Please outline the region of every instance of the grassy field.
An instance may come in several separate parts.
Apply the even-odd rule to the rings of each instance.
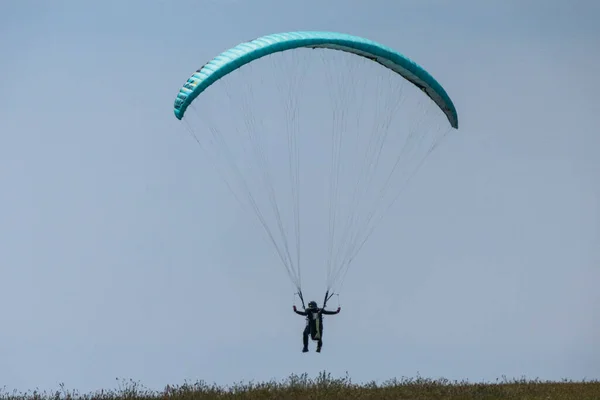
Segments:
[[[119,390],[104,391],[82,394],[75,391],[68,391],[62,384],[60,390],[51,393],[34,391],[23,393],[0,391],[0,400],[85,399],[113,400],[124,399],[172,400],[243,399],[255,400],[270,399],[292,399],[355,400],[359,399],[454,400],[463,400],[474,399],[481,400],[504,399],[543,400],[600,400],[600,381],[587,381],[577,382],[569,381],[553,382],[523,379],[515,380],[502,379],[496,382],[474,383],[465,381],[453,382],[443,379],[410,378],[394,379],[378,384],[374,382],[357,384],[347,376],[343,378],[335,378],[323,371],[314,380],[305,375],[293,375],[281,382],[274,381],[261,383],[250,382],[221,387],[201,381],[193,384],[186,383],[179,386],[168,386],[162,391],[152,391],[133,381],[120,381]]]

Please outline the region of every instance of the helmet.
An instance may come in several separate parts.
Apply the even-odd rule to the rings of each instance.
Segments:
[[[311,309],[316,309],[317,307],[317,303],[314,301],[310,301],[308,304],[308,308]]]

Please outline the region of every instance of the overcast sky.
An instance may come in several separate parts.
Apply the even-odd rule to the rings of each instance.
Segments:
[[[596,1],[403,1],[311,0],[297,1],[53,1],[7,0],[0,2],[0,120],[0,386],[9,389],[57,389],[59,383],[83,391],[116,387],[115,378],[132,378],[153,389],[198,379],[224,384],[236,381],[282,379],[293,373],[328,371],[363,381],[415,375],[475,380],[525,376],[546,379],[600,379],[600,156],[600,102],[596,99],[600,88],[600,4]],[[242,212],[218,176],[203,161],[198,148],[173,115],[174,96],[193,71],[223,50],[261,35],[296,30],[331,30],[367,37],[399,50],[427,68],[446,88],[458,108],[460,126],[433,154],[352,265],[341,294],[342,313],[326,319],[324,353],[300,353],[303,319],[291,313],[293,289],[255,221]],[[304,284],[312,297],[322,293],[311,289],[311,277]]]

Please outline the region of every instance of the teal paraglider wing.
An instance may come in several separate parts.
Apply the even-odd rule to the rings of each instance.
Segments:
[[[264,36],[238,45],[222,53],[207,63],[194,73],[181,88],[174,105],[174,112],[177,119],[182,119],[186,110],[193,100],[212,84],[226,75],[248,63],[273,53],[300,48],[322,48],[349,52],[372,60],[397,73],[418,87],[437,104],[447,117],[450,124],[453,128],[458,128],[458,118],[456,109],[452,101],[442,86],[423,68],[397,51],[367,39],[342,33],[328,32],[289,32]]]

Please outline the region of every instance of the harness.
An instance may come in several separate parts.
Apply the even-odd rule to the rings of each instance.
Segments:
[[[311,311],[309,308],[305,311],[309,314],[306,317],[307,323],[309,327],[311,338],[313,340],[318,340],[321,338],[322,328],[322,316],[321,309],[317,309],[316,311]]]

